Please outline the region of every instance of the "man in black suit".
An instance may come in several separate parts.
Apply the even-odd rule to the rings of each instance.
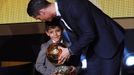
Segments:
[[[60,57],[59,58],[59,63],[62,63],[67,60],[70,56],[71,55],[79,55],[84,49],[86,53],[87,63],[87,68],[85,72],[85,74],[83,73],[82,75],[119,75],[120,67],[120,65],[122,57],[124,45],[124,30],[119,24],[114,21],[108,16],[99,9],[89,1],[87,0],[57,0],[56,2],[52,3],[49,2],[45,0],[31,0],[28,5],[27,12],[31,17],[44,21],[51,21],[54,17],[59,16],[61,17],[61,19],[64,23],[66,29],[72,32],[75,34],[75,38],[69,35],[70,39],[73,40],[72,45],[68,48],[64,48],[60,47],[63,51]]]

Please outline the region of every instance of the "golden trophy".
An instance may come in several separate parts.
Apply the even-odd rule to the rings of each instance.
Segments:
[[[61,43],[54,43],[50,44],[48,48],[46,53],[48,60],[56,66],[55,72],[56,70],[56,75],[72,75],[70,73],[72,69],[72,66],[67,66],[63,64],[58,64],[58,58],[62,52],[62,50],[57,48],[59,47],[57,46],[67,47]]]

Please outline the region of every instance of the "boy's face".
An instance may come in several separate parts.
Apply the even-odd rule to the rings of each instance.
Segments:
[[[56,28],[49,28],[48,32],[47,30],[46,33],[54,43],[56,43],[60,41],[61,37],[62,30],[58,27],[54,27]]]

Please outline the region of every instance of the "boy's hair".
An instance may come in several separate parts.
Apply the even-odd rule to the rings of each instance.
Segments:
[[[38,15],[39,15],[39,11],[40,9],[48,7],[49,4],[52,4],[46,0],[30,0],[29,4],[28,2],[27,12],[29,16],[33,16],[34,17]]]
[[[45,31],[48,31],[51,27],[52,29],[57,27],[61,29],[62,32],[63,30],[63,28],[60,24],[60,23],[59,19],[55,18],[57,19],[54,19],[50,22],[45,22]]]

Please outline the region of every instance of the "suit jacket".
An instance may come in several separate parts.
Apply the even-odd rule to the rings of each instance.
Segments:
[[[114,21],[108,16],[105,14],[99,9],[97,7],[87,0],[57,0],[58,7],[59,11],[61,14],[61,16],[72,30],[76,37],[75,40],[70,47],[71,50],[73,54],[79,54],[81,51],[86,49],[87,51],[90,50],[94,50],[97,55],[104,58],[110,58],[114,56],[118,50],[118,46],[123,42],[124,38],[124,30],[119,24]],[[73,39],[72,37],[71,39]]]
[[[36,70],[42,74],[43,75],[52,75],[52,71],[53,73],[56,67],[48,60],[46,56],[46,52],[48,47],[52,42],[52,40],[49,40],[49,41],[41,45],[41,49],[38,55],[35,66]]]

